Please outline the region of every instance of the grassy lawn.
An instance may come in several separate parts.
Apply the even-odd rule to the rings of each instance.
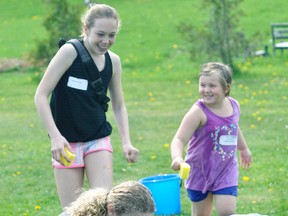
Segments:
[[[110,4],[118,9],[122,19],[123,26],[112,49],[121,56],[123,67],[123,86],[129,117],[131,138],[135,146],[142,150],[139,162],[135,164],[127,164],[122,154],[120,140],[115,125],[112,137],[114,152],[114,184],[130,179],[134,180],[153,175],[164,173],[175,173],[170,168],[170,156],[169,145],[185,113],[198,97],[198,85],[197,76],[200,66],[200,62],[192,61],[182,48],[186,46],[175,27],[182,21],[197,23],[200,27],[208,13],[199,9],[200,0],[191,1],[187,0],[176,1],[168,0],[123,0],[119,1],[103,0],[102,2]],[[239,63],[242,73],[234,76],[231,95],[240,102],[242,115],[240,124],[247,142],[253,154],[254,163],[248,171],[240,169],[238,207],[238,213],[247,213],[256,212],[273,216],[288,216],[288,167],[287,163],[288,145],[288,50],[283,56],[279,54],[265,58],[253,58]],[[17,215],[38,215],[49,216],[59,214],[60,208],[50,162],[51,158],[49,139],[37,115],[33,100],[34,92],[45,69],[32,67],[24,70],[18,69],[0,73],[0,160],[1,166],[0,179],[0,212],[2,216]],[[32,48],[34,40],[45,37],[45,31],[41,25],[45,12],[45,6],[40,0],[20,1],[0,1],[0,27],[0,58],[20,58]],[[285,21],[287,3],[281,0],[267,1],[246,0],[241,5],[246,15],[240,18],[240,26],[248,36],[259,30],[263,35],[263,40],[258,44],[268,44],[270,53],[272,54],[270,43],[270,23]],[[185,189],[181,187],[182,216],[190,216],[190,205]],[[110,110],[108,116],[111,123],[116,125]],[[70,0],[75,3],[83,1]],[[271,8],[277,8],[277,13]]]

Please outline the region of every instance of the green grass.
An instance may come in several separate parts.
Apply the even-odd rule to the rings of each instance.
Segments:
[[[176,30],[176,26],[182,21],[197,22],[200,27],[207,12],[198,10],[200,1],[144,0],[126,0],[116,1],[102,1],[116,7],[121,15],[123,26],[112,49],[121,56],[123,67],[123,86],[129,117],[131,138],[135,146],[142,150],[139,163],[127,165],[122,154],[120,141],[115,125],[112,137],[114,152],[114,183],[130,179],[135,180],[148,176],[163,173],[175,173],[170,168],[170,153],[165,144],[170,143],[184,115],[198,96],[197,85],[197,75],[200,65],[197,61],[191,62],[188,55],[179,48],[186,45]],[[231,95],[241,103],[241,127],[252,152],[254,164],[248,171],[240,170],[239,184],[238,213],[256,212],[273,216],[288,216],[288,177],[287,166],[288,140],[287,136],[288,128],[288,51],[282,55],[272,56],[265,58],[255,58],[239,63],[242,73],[234,77]],[[44,69],[32,68],[24,70],[14,70],[0,74],[0,149],[1,172],[0,177],[0,215],[56,215],[61,212],[50,162],[50,144],[46,133],[37,115],[33,100],[34,93]],[[9,57],[21,57],[32,47],[34,39],[45,37],[45,31],[41,25],[46,9],[40,0],[28,1],[12,1],[1,1],[0,58]],[[287,8],[288,4],[280,0],[274,1],[262,0],[260,6],[257,0],[243,1],[242,7],[247,15],[239,20],[242,28],[251,36],[256,30],[263,33],[263,46],[270,40],[270,23],[276,21],[285,21],[285,13],[277,13],[271,9],[276,7],[280,10]],[[181,188],[182,216],[190,215],[190,203],[183,188]],[[116,125],[110,110],[108,116],[112,124]],[[244,176],[249,177],[249,181],[243,181]]]

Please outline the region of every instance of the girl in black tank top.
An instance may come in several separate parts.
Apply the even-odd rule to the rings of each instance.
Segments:
[[[112,187],[113,179],[113,164],[112,152],[107,150],[101,151],[93,151],[82,158],[85,164],[80,167],[71,166],[65,167],[61,159],[66,159],[69,163],[68,151],[75,153],[76,157],[74,161],[81,160],[77,156],[79,152],[74,152],[70,146],[71,142],[84,143],[91,141],[105,139],[111,134],[112,128],[106,118],[106,114],[107,106],[103,106],[109,99],[104,103],[100,98],[101,94],[95,90],[96,85],[95,80],[96,71],[88,71],[83,68],[82,61],[72,44],[65,43],[58,51],[49,64],[45,73],[37,89],[35,96],[35,103],[40,117],[50,137],[52,157],[52,160],[63,165],[61,169],[55,166],[54,171],[55,181],[57,186],[59,198],[63,209],[77,198],[76,192],[83,188],[84,176],[85,171],[91,188],[102,187],[109,189]],[[120,26],[120,21],[117,13],[115,9],[107,5],[101,4],[90,5],[90,7],[83,16],[83,29],[82,34],[84,46],[93,60],[100,74],[103,88],[105,94],[109,90],[112,107],[121,139],[124,156],[129,163],[137,161],[139,151],[131,143],[129,132],[128,116],[123,97],[121,80],[122,70],[120,59],[118,55],[108,50],[113,45]],[[49,98],[52,93],[51,99],[49,107]]]

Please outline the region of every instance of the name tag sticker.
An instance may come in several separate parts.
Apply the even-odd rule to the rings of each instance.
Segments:
[[[88,84],[88,80],[77,78],[69,76],[67,86],[75,89],[83,90],[87,90]]]
[[[237,145],[237,136],[231,135],[222,135],[221,137],[220,135],[219,144],[222,145],[226,146],[229,145]]]

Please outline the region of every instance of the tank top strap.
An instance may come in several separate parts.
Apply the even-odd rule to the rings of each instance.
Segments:
[[[204,104],[201,99],[200,99],[196,101],[195,104],[196,105],[200,107],[205,113],[207,109],[208,110],[206,106]]]
[[[195,102],[195,105],[199,106],[202,111],[204,112],[207,117],[211,117],[213,118],[217,115],[207,108],[201,99],[199,99],[199,100]],[[232,105],[233,109],[233,116],[236,113],[240,114],[240,108],[238,103],[234,98],[230,97],[228,97],[228,98]]]
[[[112,70],[112,61],[108,51],[105,53],[105,65],[104,69],[107,70]]]
[[[236,112],[239,113],[240,112],[240,108],[238,103],[235,99],[231,97],[227,97],[231,103],[233,107],[234,113]]]

